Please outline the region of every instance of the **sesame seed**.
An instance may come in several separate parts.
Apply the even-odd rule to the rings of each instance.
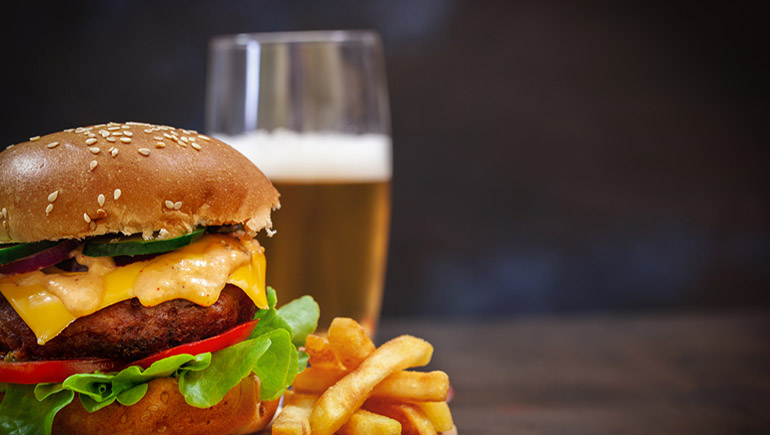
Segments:
[[[161,136],[154,136],[153,139],[157,141],[162,141],[163,139],[163,137]]]
[[[47,145],[47,148],[51,149],[54,148],[59,145],[59,142],[52,142]]]
[[[105,138],[109,136],[110,134],[110,132],[106,130],[103,129],[99,131],[99,133],[100,135]]]
[[[120,128],[125,129],[130,129],[130,126],[128,125],[124,125]]]
[[[208,136],[204,135],[198,135],[198,138],[206,141],[208,141],[211,139]]]
[[[109,142],[113,143],[117,141],[117,138],[112,136],[108,136],[110,137],[106,137],[106,140]]]
[[[87,131],[86,129],[82,127],[77,127],[79,128],[75,129],[75,133],[84,133],[82,132]]]
[[[144,132],[150,134],[153,132],[153,129],[145,129]]]
[[[100,148],[98,147],[89,147],[89,151],[94,154],[98,154],[100,152]]]
[[[169,139],[173,139],[173,136],[167,133],[164,133],[163,136]]]
[[[190,144],[192,145],[191,146],[195,149],[199,151],[200,151],[202,147],[200,147],[202,146],[194,142]]]
[[[174,209],[175,203],[169,200],[166,200],[164,203],[166,207],[170,209]]]
[[[115,125],[111,123],[111,126],[107,127],[107,130],[113,131],[115,130],[119,130],[120,128],[119,126],[115,126]]]
[[[124,132],[120,131],[113,131],[111,134],[114,136],[122,136]]]
[[[114,200],[118,200],[120,198],[121,194],[122,193],[120,189],[115,189],[113,196]]]
[[[183,142],[188,143],[189,141],[188,137],[182,136],[181,139]]]
[[[131,138],[129,137],[121,137],[120,140],[121,142],[126,143],[131,143]]]
[[[166,146],[167,145],[163,142],[157,142],[156,144],[156,148],[165,148]]]
[[[74,131],[74,129],[73,128],[69,128],[62,131],[70,133]]]
[[[45,211],[46,215],[50,214],[54,207],[53,204],[51,204],[49,203],[46,208]]]
[[[6,149],[10,149],[14,147],[16,145],[14,144],[7,146]]]
[[[173,204],[173,208],[176,210],[180,210],[182,206],[182,201],[178,201]]]
[[[40,136],[33,136],[35,137],[31,137],[30,136],[29,141],[33,142],[39,140],[40,138]]]
[[[125,131],[124,134],[126,136],[132,137],[133,135],[134,134],[130,131]]]
[[[91,223],[91,219],[89,215],[86,213],[84,213],[83,217],[86,223]]]
[[[105,197],[103,194],[99,194],[97,198],[97,201],[100,207],[103,207],[105,203]]]
[[[90,138],[85,141],[85,142],[87,145],[91,145],[97,142],[97,139],[95,138]]]
[[[145,156],[149,156],[151,152],[151,150],[147,148],[141,148],[136,151]]]
[[[7,219],[7,209],[4,207],[2,210],[2,214],[4,219]]]
[[[112,156],[112,157],[116,157],[119,151],[117,148],[115,148],[110,151],[110,152]]]
[[[102,219],[102,218],[106,217],[107,214],[105,210],[101,208],[100,208],[96,210],[96,215],[98,219]]]
[[[92,171],[97,167],[98,163],[96,160],[92,160],[94,161],[91,161],[89,167],[89,171]]]
[[[59,191],[57,190],[48,195],[48,198],[47,198],[49,202],[54,202],[58,197]]]

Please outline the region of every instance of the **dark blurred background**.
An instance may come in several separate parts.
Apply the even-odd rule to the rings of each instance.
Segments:
[[[770,187],[769,31],[767,3],[590,2],[390,0],[376,1],[108,1],[90,2],[11,2],[3,11],[2,145],[66,128],[108,121],[148,121],[203,131],[207,42],[214,35],[247,32],[334,29],[374,29],[381,33],[385,47],[394,139],[393,216],[384,315],[502,316],[526,314],[750,307],[770,304]]]

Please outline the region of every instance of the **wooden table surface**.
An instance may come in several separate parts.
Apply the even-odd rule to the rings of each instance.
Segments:
[[[749,312],[582,316],[492,320],[426,321],[387,319],[382,321],[377,337],[377,343],[403,333],[419,336],[434,344],[435,352],[430,368],[447,371],[455,392],[451,407],[460,435],[485,434],[770,434],[770,311]]]

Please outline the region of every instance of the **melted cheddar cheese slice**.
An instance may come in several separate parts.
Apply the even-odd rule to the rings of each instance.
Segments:
[[[58,335],[74,320],[118,302],[136,297],[144,306],[153,306],[172,299],[186,299],[203,306],[209,306],[215,303],[225,285],[229,283],[241,288],[259,308],[267,308],[265,288],[265,274],[266,264],[263,248],[254,240],[241,241],[231,236],[211,234],[192,244],[174,251],[117,268],[110,258],[95,259],[78,255],[78,262],[89,265],[89,272],[69,272],[39,271],[0,278],[0,291],[36,336],[41,345]]]

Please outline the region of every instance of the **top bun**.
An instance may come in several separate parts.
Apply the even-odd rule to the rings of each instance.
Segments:
[[[279,206],[279,195],[265,175],[243,155],[223,142],[192,131],[144,123],[130,122],[94,125],[31,138],[0,153],[0,242],[28,242],[77,238],[113,233],[132,234],[141,233],[144,238],[177,236],[191,231],[198,226],[242,224],[252,236],[264,228],[271,228],[270,212]]]

